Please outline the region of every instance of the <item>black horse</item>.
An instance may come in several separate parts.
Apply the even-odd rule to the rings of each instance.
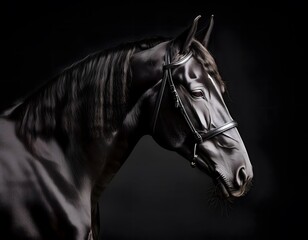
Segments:
[[[101,193],[112,179],[142,136],[149,134],[164,148],[175,151],[190,161],[192,166],[201,169],[211,176],[217,186],[219,196],[226,199],[243,196],[247,191],[253,176],[252,167],[244,145],[236,127],[236,123],[231,117],[223,100],[224,84],[220,76],[213,58],[206,49],[213,23],[212,18],[208,28],[196,34],[198,16],[189,28],[173,40],[153,39],[129,43],[93,54],[69,67],[34,93],[3,113],[0,118],[0,214],[2,233],[6,230],[8,239],[98,239],[98,210],[97,203]]]

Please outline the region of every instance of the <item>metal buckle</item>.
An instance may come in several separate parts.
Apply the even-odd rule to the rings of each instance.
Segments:
[[[198,156],[196,153],[197,142],[196,144],[195,142],[193,153],[193,158],[190,164],[192,168],[195,168],[196,166],[196,160]]]

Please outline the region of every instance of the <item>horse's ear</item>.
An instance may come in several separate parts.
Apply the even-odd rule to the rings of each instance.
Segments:
[[[187,52],[193,40],[197,29],[198,21],[201,16],[199,14],[194,20],[191,26],[187,29],[181,34],[177,37],[175,38],[174,43],[179,49],[179,53],[182,54]]]
[[[209,26],[204,28],[197,32],[196,37],[196,38],[206,49],[208,46],[209,42],[211,33],[213,28],[214,22],[214,15],[212,15],[211,18]]]

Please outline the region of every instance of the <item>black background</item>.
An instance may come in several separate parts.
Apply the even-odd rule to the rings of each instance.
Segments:
[[[191,1],[171,3],[160,1],[137,3],[130,1],[123,2],[115,1],[95,3],[74,1],[42,3],[35,3],[10,1],[1,4],[2,19],[1,40],[1,50],[2,66],[0,84],[0,109],[3,109],[19,98],[29,93],[56,74],[62,69],[90,53],[100,49],[115,46],[123,42],[132,41],[159,35],[173,37],[185,29],[197,15],[202,14],[201,27],[208,20],[211,14],[215,14],[215,24],[210,45],[210,50],[216,59],[220,72],[228,87],[227,104],[232,115],[239,123],[239,130],[245,143],[254,167],[254,184],[247,196],[234,202],[230,207],[213,207],[208,202],[211,179],[197,170],[190,168],[188,162],[176,154],[162,149],[148,136],[142,139],[102,196],[101,205],[102,239],[108,240],[143,239],[193,239],[254,239],[294,237],[302,232],[304,224],[300,217],[305,217],[304,206],[304,157],[300,155],[305,143],[298,138],[306,121],[304,102],[305,79],[302,70],[304,66],[303,38],[300,34],[305,31],[304,24],[303,4],[292,1],[268,7],[268,2],[262,3],[230,4]]]

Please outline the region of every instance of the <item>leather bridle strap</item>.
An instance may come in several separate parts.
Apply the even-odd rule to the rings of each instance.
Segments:
[[[164,92],[167,79],[167,73],[166,75],[164,71],[163,79],[161,81],[161,85],[160,90],[158,96],[156,100],[155,108],[154,109],[154,113],[152,123],[152,133],[154,134],[156,126],[158,116],[162,100]]]
[[[164,93],[167,80],[171,78],[172,79],[171,72],[170,68],[173,68],[181,65],[185,63],[191,58],[193,52],[189,52],[189,53],[185,55],[177,61],[173,63],[170,63],[170,57],[168,53],[166,53],[165,58],[165,64],[163,67],[163,78],[161,82],[160,92],[159,92],[154,110],[154,115],[152,123],[152,131],[154,134],[155,130],[158,116],[161,105],[162,100]],[[178,107],[178,106],[180,99],[177,94],[175,87],[172,80],[171,81],[172,81],[170,85],[172,89],[171,90],[175,98],[176,103],[176,107]],[[183,106],[182,102],[181,103]]]
[[[199,132],[203,140],[204,141],[205,141],[214,137],[230,129],[237,127],[238,123],[233,120],[221,126],[211,130],[205,133],[201,133]]]
[[[197,142],[200,143],[202,142],[202,138],[201,136],[195,128],[191,120],[186,111],[181,99],[178,94],[173,81],[171,69],[180,65],[183,64],[189,60],[192,55],[192,53],[191,52],[186,55],[176,62],[172,63],[170,63],[170,56],[171,55],[167,54],[167,62],[168,64],[164,66],[164,68],[168,77],[167,78],[169,83],[170,89],[174,99],[175,105],[175,107],[180,109],[181,113],[184,117],[184,118],[187,123]]]

